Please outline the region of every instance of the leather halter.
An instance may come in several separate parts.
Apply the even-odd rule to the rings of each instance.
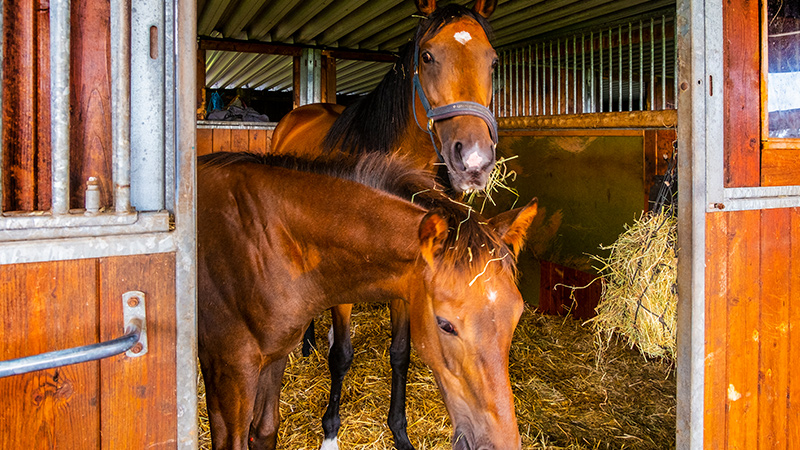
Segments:
[[[432,108],[422,87],[419,78],[419,44],[416,42],[414,54],[413,92],[412,96],[418,95],[425,110],[428,119],[427,123],[427,127],[423,128],[418,122],[416,112],[416,102],[412,101],[414,117],[418,126],[430,135],[433,146],[440,161],[445,162],[439,149],[436,144],[433,132],[433,125],[436,120],[441,120],[450,118],[461,115],[469,115],[476,116],[482,119],[488,126],[493,143],[496,145],[498,141],[498,126],[493,113],[486,107],[476,102],[468,101],[455,102],[438,107]]]

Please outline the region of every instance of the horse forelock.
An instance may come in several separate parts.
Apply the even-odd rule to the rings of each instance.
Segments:
[[[450,4],[436,10],[427,17],[422,19],[415,33],[414,40],[402,47],[398,59],[375,89],[344,111],[337,119],[324,138],[323,146],[327,152],[337,149],[349,153],[375,152],[389,153],[396,149],[404,131],[408,127],[413,102],[412,87],[415,47],[447,24],[462,17],[469,17],[479,23],[490,40],[492,36],[492,30],[487,20],[472,10],[456,4]]]

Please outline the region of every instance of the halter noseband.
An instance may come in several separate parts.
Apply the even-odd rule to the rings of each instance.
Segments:
[[[433,146],[440,161],[445,162],[439,149],[436,144],[433,132],[433,125],[436,120],[441,120],[461,115],[469,115],[476,116],[482,119],[488,126],[493,143],[496,145],[498,141],[498,126],[493,113],[486,107],[476,102],[468,101],[463,101],[451,103],[440,107],[432,108],[422,87],[419,78],[418,62],[419,56],[419,44],[415,43],[414,55],[413,92],[412,97],[418,95],[425,110],[428,119],[427,127],[423,128],[418,122],[416,112],[416,104],[412,99],[412,106],[415,120],[418,126],[430,135]]]

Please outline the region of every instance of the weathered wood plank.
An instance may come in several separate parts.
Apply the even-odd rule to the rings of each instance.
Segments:
[[[760,110],[761,106],[760,93],[760,57],[759,2],[755,0],[725,0],[722,10],[723,14],[724,58],[725,76],[723,80],[707,80],[709,90],[713,95],[721,92],[720,88],[714,89],[714,85],[724,84],[725,156],[725,185],[729,187],[746,186],[757,186],[760,181]]]
[[[800,148],[795,149],[765,149],[762,151],[761,168],[761,184],[765,186],[772,186],[795,185],[800,184]]]
[[[212,152],[225,152],[232,151],[231,142],[231,129],[224,129],[219,128],[213,129],[212,148]]]
[[[760,237],[758,231],[761,221],[760,211],[728,213],[728,240],[727,257],[729,262],[728,291],[726,295],[728,324],[727,339],[727,396],[726,407],[728,411],[728,440],[732,448],[753,449],[757,447],[757,427],[750,426],[758,421],[759,339],[760,335],[758,318],[760,313],[759,284],[753,281],[760,277]]]
[[[791,255],[788,261],[790,268],[789,324],[788,334],[789,346],[789,361],[787,369],[791,371],[789,375],[789,388],[787,406],[787,449],[800,449],[800,208],[795,208],[790,211],[791,247]]]
[[[704,448],[709,449],[726,449],[728,428],[726,408],[728,385],[726,375],[728,341],[727,337],[728,319],[727,315],[728,263],[728,220],[731,213],[715,213],[706,216],[706,304],[705,325],[706,333],[704,400]]]
[[[241,152],[245,152],[249,150],[249,130],[245,129],[231,129],[231,151]]]
[[[786,449],[787,417],[788,374],[791,369],[788,364],[789,288],[790,284],[788,262],[791,255],[790,236],[790,218],[788,209],[761,210],[761,267],[759,280],[761,289],[760,299],[761,305],[760,324],[760,368],[758,430],[759,434],[758,449]]]
[[[97,343],[97,273],[96,260],[77,260],[0,266],[0,335],[0,359],[4,360]],[[100,401],[98,374],[99,362],[89,362],[0,379],[0,396],[3,406],[0,410],[0,448],[99,448]]]
[[[113,204],[113,194],[111,150],[111,91],[110,54],[109,3],[92,0],[78,0],[72,3],[72,19],[71,23],[72,35],[71,54],[72,62],[71,101],[73,112],[71,116],[70,137],[71,152],[70,165],[70,173],[71,207],[83,207],[87,178],[96,177],[100,183],[101,205],[109,206]]]
[[[36,209],[36,174],[35,169],[37,145],[37,135],[36,84],[37,80],[36,37],[36,29],[35,0],[23,0],[4,6],[4,16],[3,107],[3,178],[4,188],[3,209],[7,211],[31,211]]]
[[[146,296],[147,329],[149,349],[147,354],[141,357],[129,358],[124,354],[101,361],[100,387],[103,394],[102,425],[102,448],[133,449],[175,447],[177,420],[175,364],[175,293],[174,274],[175,262],[174,253],[126,257],[104,258],[100,260],[101,274],[101,324],[100,331],[102,339],[110,339],[121,334],[123,324],[121,299],[124,292],[135,290],[142,290]]]
[[[267,146],[268,142],[267,135],[267,130],[261,129],[250,129],[249,132],[249,151],[255,153],[263,154],[268,153],[269,149]]]
[[[209,129],[201,128],[196,129],[196,136],[197,156],[200,156],[212,153],[213,151],[213,130]]]

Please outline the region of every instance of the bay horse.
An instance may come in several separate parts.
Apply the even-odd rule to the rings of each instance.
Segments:
[[[198,317],[199,357],[205,382],[214,449],[275,449],[279,419],[278,409],[281,380],[289,353],[298,345],[305,328],[316,315],[337,304],[403,299],[410,321],[410,339],[435,376],[453,426],[453,449],[521,449],[508,373],[508,357],[512,336],[524,305],[515,283],[515,259],[536,210],[535,201],[502,219],[489,222],[438,192],[430,173],[416,170],[400,159],[371,154],[347,158],[337,163],[304,162],[289,156],[224,153],[198,158]],[[326,437],[323,448],[338,448]]]
[[[432,168],[438,160],[444,165],[443,176],[454,194],[484,189],[496,159],[497,123],[488,107],[492,98],[492,73],[498,62],[497,55],[490,42],[491,28],[487,21],[496,8],[497,0],[477,0],[471,10],[455,4],[439,8],[436,1],[414,0],[418,10],[423,17],[418,26],[413,41],[404,47],[397,62],[374,90],[358,102],[347,108],[332,104],[311,104],[294,109],[279,122],[272,136],[271,153],[316,156],[341,152],[350,153],[373,152],[387,155],[400,154],[410,158],[417,168]],[[392,306],[393,345],[391,353],[393,376],[389,422],[398,450],[414,449],[407,436],[404,410],[405,402],[405,381],[409,362],[408,325],[403,303]],[[349,333],[351,305],[341,305],[332,309],[332,351],[343,358],[333,363],[348,368],[353,354]],[[338,395],[332,391],[331,404],[323,421],[327,434],[334,435],[338,416]],[[315,340],[312,326],[303,340],[304,355]]]

